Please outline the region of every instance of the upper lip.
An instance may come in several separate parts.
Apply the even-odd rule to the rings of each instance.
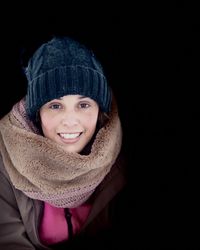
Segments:
[[[60,132],[57,134],[79,134],[83,132],[81,132]]]

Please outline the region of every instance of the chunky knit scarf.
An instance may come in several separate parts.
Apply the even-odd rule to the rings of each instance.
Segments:
[[[0,122],[0,148],[1,152],[7,172],[14,186],[31,198],[41,200],[47,202],[53,206],[65,208],[77,207],[83,203],[88,199],[110,170],[118,155],[121,147],[122,135],[121,126],[116,106],[113,102],[110,118],[106,126],[100,129],[97,134],[94,141],[89,155],[81,155],[77,153],[68,153],[58,144],[49,139],[42,136],[28,119],[24,107],[24,101],[23,99],[13,107],[13,108]]]

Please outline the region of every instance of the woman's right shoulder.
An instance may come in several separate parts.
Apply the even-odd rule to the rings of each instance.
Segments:
[[[5,204],[7,204],[6,206],[8,207],[17,208],[17,205],[15,195],[13,188],[13,186],[11,182],[7,172],[5,168],[4,163],[0,152],[0,208],[5,207]]]
[[[13,196],[14,199],[14,197],[13,186],[10,180],[9,176],[5,167],[1,153],[0,151],[0,196],[5,195],[5,199],[6,197],[8,198]]]
[[[9,178],[9,176],[7,172],[3,161],[3,158],[0,151],[0,179],[2,179],[0,180],[5,179],[4,184],[5,186],[5,181],[9,184],[10,183]],[[3,183],[2,181],[0,182]]]
[[[3,163],[3,158],[1,154],[1,151],[0,154],[0,172],[1,176],[4,176],[7,180],[9,178],[8,174],[5,168],[4,161]]]

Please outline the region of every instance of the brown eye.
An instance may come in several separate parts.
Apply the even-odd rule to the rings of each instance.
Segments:
[[[59,104],[52,104],[48,107],[51,109],[61,109],[61,105]]]
[[[90,107],[91,106],[87,103],[80,103],[79,105],[81,109],[85,109]]]

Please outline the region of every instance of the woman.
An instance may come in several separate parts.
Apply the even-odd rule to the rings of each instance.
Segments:
[[[112,227],[112,216],[111,211],[115,211],[114,204],[125,185],[124,164],[121,156],[122,142],[122,132],[116,104],[101,65],[92,52],[83,45],[67,37],[54,37],[39,47],[30,59],[25,69],[28,85],[27,94],[22,100],[15,104],[10,112],[0,120],[0,199],[0,249],[59,249],[66,246],[82,246],[83,242],[103,242],[108,237],[107,233]]]

